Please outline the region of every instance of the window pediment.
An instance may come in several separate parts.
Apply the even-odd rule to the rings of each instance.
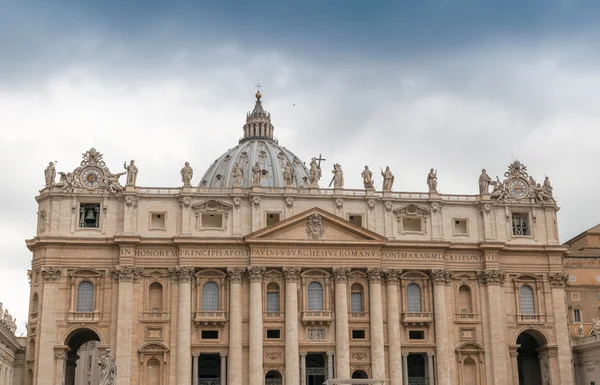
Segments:
[[[208,269],[204,270],[201,270],[194,274],[195,277],[210,278],[224,278],[226,277],[226,273],[220,270],[214,269]]]
[[[409,205],[404,205],[397,208],[392,211],[399,218],[404,216],[408,216],[421,217],[429,215],[431,212],[429,209],[423,206],[415,204],[407,204]]]
[[[165,271],[164,271],[156,269],[151,269],[153,270],[144,270],[144,271],[141,275],[144,277],[149,277],[157,279],[160,278],[166,278],[170,275]]]
[[[70,277],[84,278],[99,277],[100,277],[104,276],[104,272],[99,270],[86,268],[87,269],[78,269],[71,272],[69,274]]]
[[[169,348],[165,345],[161,343],[155,342],[150,342],[141,346],[138,350],[139,353],[164,353],[169,352]]]
[[[483,347],[479,344],[474,342],[466,342],[457,346],[456,349],[457,352],[482,352],[484,351]]]
[[[195,203],[192,207],[195,211],[200,212],[225,212],[230,210],[234,207],[232,205],[223,201],[217,200],[205,200],[207,201],[202,201]]]

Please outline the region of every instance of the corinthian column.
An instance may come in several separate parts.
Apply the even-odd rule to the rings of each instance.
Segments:
[[[451,385],[451,375],[450,360],[452,356],[448,340],[448,326],[445,290],[445,285],[450,283],[450,272],[446,270],[433,270],[430,275],[434,286],[433,294],[434,298],[434,311],[435,333],[437,356],[437,385]]]
[[[381,286],[382,269],[377,268],[367,270],[369,282],[370,302],[370,318],[371,340],[371,362],[373,379],[381,380],[385,379],[385,362],[384,345],[383,320]]]
[[[245,270],[244,268],[228,268],[227,271],[229,275],[230,289],[230,296],[229,325],[230,329],[229,338],[229,363],[227,367],[228,371],[228,385],[242,385],[242,372],[243,366],[242,361],[243,357],[242,350],[242,305],[241,290],[242,276]]]
[[[335,283],[335,319],[336,341],[335,361],[336,365],[336,378],[350,378],[349,330],[348,323],[347,276],[350,270],[350,268],[333,268],[333,272]],[[331,373],[329,378],[334,378]]]
[[[569,277],[563,273],[550,273],[548,277],[551,286],[553,310],[556,334],[556,342],[558,346],[558,359],[560,374],[560,378],[552,379],[551,384],[572,385],[574,382],[571,367],[571,352],[569,338],[569,333],[566,321],[567,317],[565,309],[565,287]]]
[[[63,362],[64,358],[55,357],[54,352],[56,329],[56,306],[58,291],[58,283],[62,271],[58,268],[52,267],[43,267],[41,271],[44,283],[43,284],[42,301],[41,318],[39,330],[39,338],[38,347],[39,345],[38,357],[37,384],[44,385],[52,385],[54,380],[52,373],[53,373],[55,365],[55,359]]]
[[[118,266],[112,273],[114,281],[118,281],[117,327],[117,338],[118,344],[116,347],[116,353],[115,358],[118,363],[119,367],[116,377],[116,385],[129,385],[131,381],[132,347],[132,341],[133,287],[134,281],[138,279],[143,269],[139,267],[129,266]]]
[[[190,369],[191,363],[191,347],[190,343],[191,333],[191,281],[194,271],[194,267],[187,267],[179,266],[168,269],[174,281],[179,281],[177,328],[176,369],[178,385],[189,385],[191,381],[191,374]]]
[[[388,358],[390,385],[402,385],[402,368],[401,345],[401,339],[398,292],[398,286],[400,271],[394,270],[386,270],[387,294],[387,324],[389,351]]]
[[[249,385],[262,385],[264,381],[263,376],[263,333],[262,329],[263,325],[262,320],[262,277],[266,267],[250,266],[248,272],[250,283],[250,302],[249,337]]]
[[[298,324],[298,305],[297,286],[301,267],[283,267],[283,271],[285,276],[286,285],[285,300],[285,377],[286,385],[299,385],[300,370],[299,365]]]
[[[505,278],[503,271],[499,270],[486,270],[478,272],[478,278],[481,284],[486,286],[488,312],[489,316],[489,333],[492,337],[491,346],[492,369],[493,385],[507,385],[510,377],[508,374],[507,353],[508,349],[504,327],[506,317],[504,312],[502,288]],[[439,364],[441,358],[438,353],[437,359]]]

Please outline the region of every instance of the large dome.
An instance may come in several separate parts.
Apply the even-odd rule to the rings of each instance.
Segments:
[[[261,170],[260,187],[286,187],[284,179],[284,169],[289,161],[292,169],[292,187],[309,187],[309,171],[301,160],[290,151],[283,147],[279,146],[273,135],[274,127],[271,123],[271,115],[264,110],[260,99],[262,95],[257,92],[254,110],[246,115],[246,123],[243,127],[244,135],[237,146],[227,151],[214,162],[205,173],[200,182],[200,187],[234,187],[234,169],[237,164],[244,174],[239,187],[251,187],[253,182],[253,175],[252,168],[258,164]]]
[[[226,152],[213,163],[206,172],[200,182],[200,187],[233,187],[234,181],[232,172],[236,162],[243,171],[243,176],[241,187],[252,187],[252,168],[258,162],[261,168],[262,176],[260,186],[265,187],[285,187],[283,176],[284,168],[288,161],[292,166],[293,182],[293,187],[309,187],[309,173],[306,167],[300,159],[290,151],[272,141],[264,140],[250,140],[242,143]]]

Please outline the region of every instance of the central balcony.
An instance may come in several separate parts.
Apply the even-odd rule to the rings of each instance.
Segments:
[[[210,326],[217,325],[222,325],[226,323],[227,319],[227,315],[225,311],[201,311],[195,313],[194,322],[198,325]]]
[[[402,322],[407,326],[425,326],[429,327],[432,322],[432,312],[402,312]]]
[[[83,323],[98,323],[100,320],[100,316],[99,312],[84,312],[70,311],[68,317],[68,321],[70,322]]]
[[[329,325],[332,321],[332,312],[329,310],[309,310],[305,311],[302,311],[302,323],[305,325]]]

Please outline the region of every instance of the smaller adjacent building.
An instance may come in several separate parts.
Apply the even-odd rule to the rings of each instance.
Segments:
[[[0,301],[0,385],[23,385],[23,373],[25,365],[25,337],[18,337],[15,335],[16,329],[16,319],[12,317],[10,313],[7,309],[3,309],[3,305]]]
[[[569,327],[572,343],[574,368],[576,384],[585,385],[595,385],[600,384],[600,224],[578,235],[565,243],[570,249],[564,261],[565,271],[569,276],[567,288],[567,302],[569,318]]]

